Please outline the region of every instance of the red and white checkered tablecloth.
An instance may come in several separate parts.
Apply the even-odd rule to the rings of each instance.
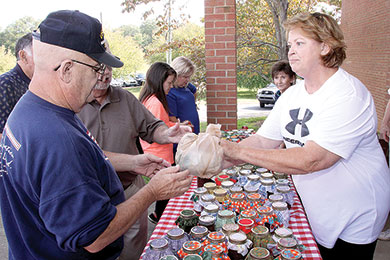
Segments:
[[[303,208],[294,188],[295,197],[294,198],[294,204],[290,212],[290,223],[289,227],[293,232],[293,233],[302,243],[307,248],[303,253],[304,260],[322,260],[322,259],[312,233]],[[193,209],[193,203],[190,199],[190,197],[197,186],[197,180],[194,176],[190,189],[184,194],[182,196],[170,199],[169,203],[165,209],[163,214],[155,228],[145,249],[148,247],[151,240],[159,238],[165,235],[168,231],[176,226],[175,221],[178,217],[181,211],[186,208]]]

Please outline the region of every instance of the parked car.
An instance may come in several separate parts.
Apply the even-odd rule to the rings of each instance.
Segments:
[[[124,87],[138,86],[136,85],[138,85],[137,80],[135,80],[132,76],[128,76],[128,77],[124,79]]]
[[[138,86],[143,86],[145,83],[145,74],[141,73],[137,73],[135,76],[135,80],[137,81]]]
[[[123,87],[124,85],[124,83],[122,79],[114,79],[114,77],[111,81],[110,85],[117,87]]]
[[[275,96],[278,89],[273,83],[270,83],[267,87],[259,89],[256,96],[259,101],[261,109],[262,108],[267,104],[275,104],[276,98]]]

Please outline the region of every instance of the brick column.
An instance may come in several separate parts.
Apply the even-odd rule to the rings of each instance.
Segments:
[[[207,94],[206,98],[207,102],[207,123],[221,124],[223,130],[231,130],[237,128],[237,97],[236,74],[236,6],[235,0],[205,0],[205,26],[206,72]]]

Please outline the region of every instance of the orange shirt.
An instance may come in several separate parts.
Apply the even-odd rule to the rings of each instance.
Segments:
[[[173,152],[173,144],[162,144],[154,143],[150,144],[142,140],[140,140],[143,149],[145,153],[149,153],[164,159],[170,163],[174,163]],[[157,118],[161,120],[169,127],[173,126],[175,123],[169,121],[169,116],[162,104],[154,94],[147,99],[142,102],[145,107]]]

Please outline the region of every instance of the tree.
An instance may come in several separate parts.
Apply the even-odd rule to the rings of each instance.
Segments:
[[[20,19],[19,19],[13,23],[7,26],[3,32],[0,32],[0,46],[4,46],[7,52],[14,53],[15,43],[16,45],[17,40],[27,33],[31,32],[38,27],[39,23],[39,21],[31,17],[24,17]]]
[[[15,60],[16,60],[15,56],[8,52],[6,50],[4,46],[0,46],[0,74],[4,74],[3,73],[8,71],[13,68],[14,65],[15,67]]]

